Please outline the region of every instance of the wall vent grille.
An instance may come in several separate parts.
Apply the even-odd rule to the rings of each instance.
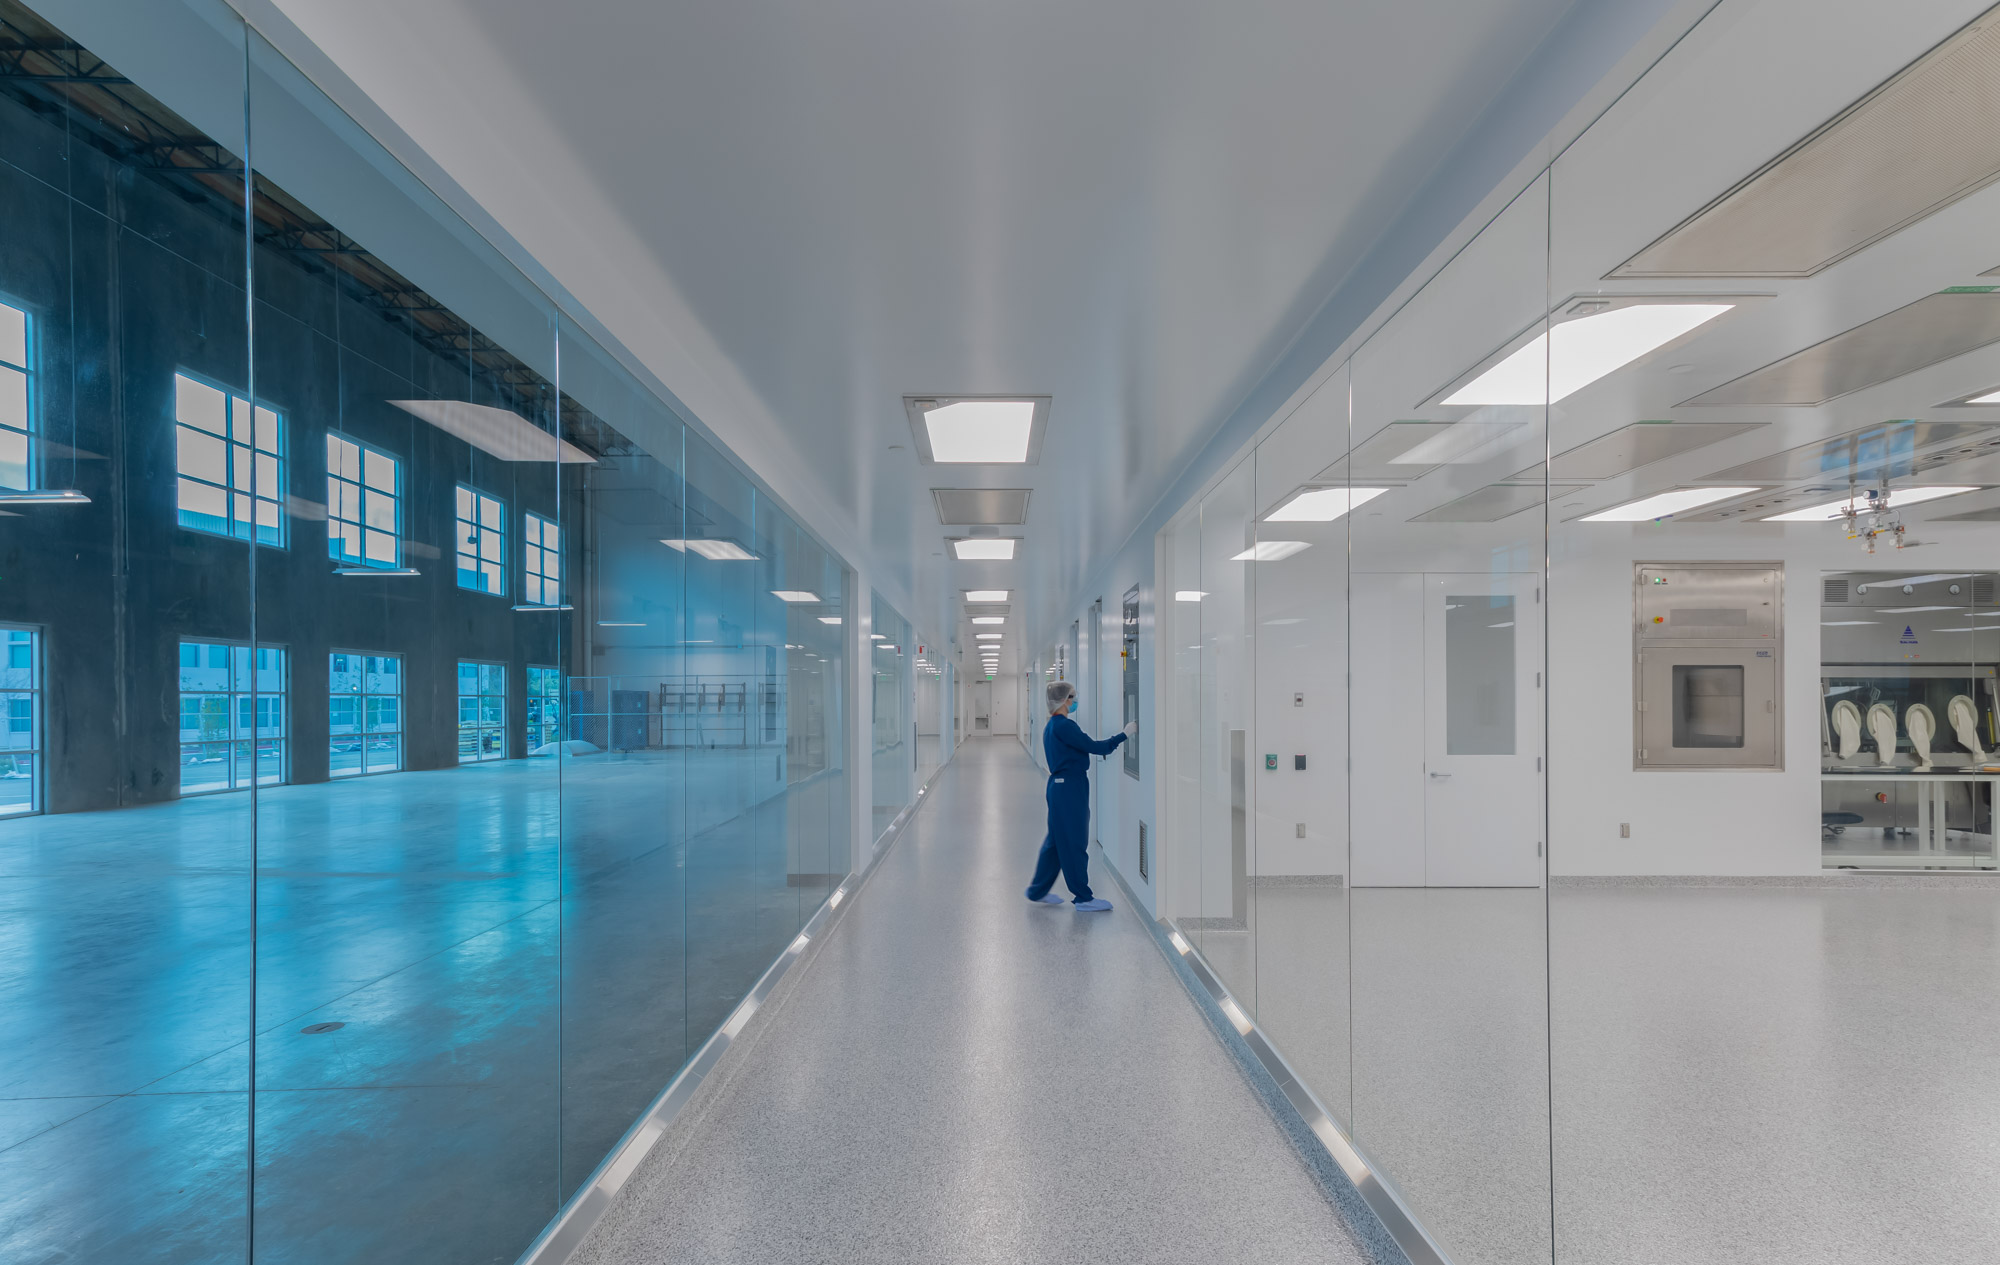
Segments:
[[[1995,580],[1993,576],[1974,576],[1972,587],[1973,604],[1983,606],[1993,605],[1995,601]]]
[[[1823,583],[1823,605],[1838,605],[1847,604],[1850,599],[1850,582],[1844,578],[1826,578]]]

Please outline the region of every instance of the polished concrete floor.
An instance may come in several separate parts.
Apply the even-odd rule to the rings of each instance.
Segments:
[[[1615,882],[1537,890],[1379,889],[1284,885],[1252,887],[1247,931],[1187,932],[1314,1090],[1389,1174],[1460,1265],[1753,1265],[1889,1265],[2000,1259],[2000,880],[1967,875],[1936,878],[1846,876],[1784,884]]]
[[[1201,1018],[1133,908],[1095,915],[1028,903],[1021,896],[1043,833],[1042,778],[1012,736],[969,740],[842,920],[680,1140],[647,1160],[578,1259],[580,1265],[849,1262],[1303,1262],[1363,1260],[1343,1223]]]
[[[25,1265],[184,1265],[243,1261],[252,1239],[258,1262],[511,1263],[687,1056],[722,1020],[847,868],[843,782],[836,774],[785,788],[771,752],[603,753],[565,762],[521,761],[264,790],[253,814],[247,793],[115,811],[0,822],[0,1261]]]

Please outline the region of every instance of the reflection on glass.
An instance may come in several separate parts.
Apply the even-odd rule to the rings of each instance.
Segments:
[[[1510,595],[1448,595],[1445,599],[1445,675],[1446,753],[1453,755],[1512,755],[1515,749],[1515,683],[1516,679],[1514,598]]]
[[[1738,665],[1675,665],[1672,669],[1673,745],[1682,748],[1741,748],[1744,744],[1744,668]]]

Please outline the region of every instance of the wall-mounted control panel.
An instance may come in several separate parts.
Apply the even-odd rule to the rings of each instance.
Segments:
[[[1641,770],[1698,769],[1778,770],[1782,768],[1782,699],[1783,567],[1775,562],[1636,563],[1634,577],[1634,768]]]

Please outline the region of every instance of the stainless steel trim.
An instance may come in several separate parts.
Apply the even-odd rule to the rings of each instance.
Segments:
[[[563,1265],[614,1205],[620,1191],[662,1138],[795,962],[830,930],[841,909],[867,880],[951,762],[946,760],[874,842],[866,860],[835,889],[721,1025],[641,1115],[589,1177],[517,1261],[517,1265]]]
[[[1406,1199],[1382,1170],[1342,1129],[1233,996],[1191,942],[1165,918],[1155,920],[1156,938],[1163,941],[1163,948],[1178,955],[1275,1083],[1299,1120],[1320,1143],[1412,1265],[1454,1265],[1450,1257],[1412,1212]],[[1114,866],[1107,866],[1129,899],[1136,899]]]

